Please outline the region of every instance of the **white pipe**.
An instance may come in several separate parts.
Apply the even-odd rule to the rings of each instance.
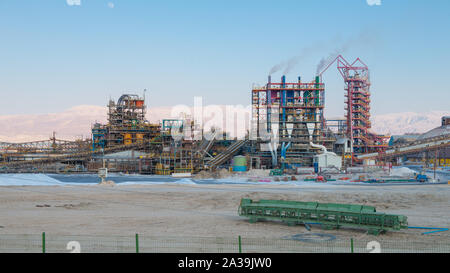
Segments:
[[[310,142],[310,146],[314,147],[315,148],[319,148],[325,153],[327,153],[327,150],[325,146],[312,143],[313,142]]]
[[[325,146],[312,143],[313,142],[310,142],[310,146],[314,147],[315,148],[319,148],[324,152],[322,153],[326,154],[337,155],[333,152],[328,152]]]

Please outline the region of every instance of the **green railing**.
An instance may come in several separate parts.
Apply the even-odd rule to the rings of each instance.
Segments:
[[[225,237],[191,237],[169,236],[150,236],[138,234],[127,236],[64,235],[46,233],[31,235],[16,235],[6,234],[0,235],[0,253],[86,253],[168,253],[172,252],[185,253],[318,253],[369,253],[373,252],[390,253],[450,253],[450,237],[429,236],[422,241],[394,240],[388,240],[378,237],[372,240],[367,238],[329,239],[325,240],[316,238],[311,234],[305,233],[305,238],[273,238]]]

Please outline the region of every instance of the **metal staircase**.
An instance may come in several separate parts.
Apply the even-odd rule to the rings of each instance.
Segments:
[[[206,162],[206,166],[208,169],[212,169],[222,164],[228,160],[239,151],[239,149],[249,142],[249,139],[245,138],[247,139],[240,140],[236,142],[230,146],[222,153],[218,155],[211,160],[207,163]]]
[[[210,156],[208,153],[211,148],[216,140],[217,132],[215,132],[210,135],[209,140],[207,138],[203,138],[203,139],[199,146],[197,153],[201,155],[199,156],[204,159],[205,155],[209,155]]]

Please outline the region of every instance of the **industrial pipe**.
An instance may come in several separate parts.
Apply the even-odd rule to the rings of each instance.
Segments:
[[[421,233],[424,234],[422,235],[427,234],[439,232],[446,231],[450,230],[448,228],[444,228],[428,227],[414,227],[408,226],[409,229],[420,229],[435,230],[433,231]]]

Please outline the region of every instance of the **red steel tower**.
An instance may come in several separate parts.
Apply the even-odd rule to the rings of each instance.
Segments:
[[[370,76],[368,66],[358,58],[352,63],[348,62],[340,55],[330,63],[319,75],[320,76],[336,61],[338,70],[344,79],[345,84],[346,108],[346,133],[348,138],[352,140],[353,155],[384,151],[387,147],[387,136],[377,135],[368,131],[371,127],[370,116]],[[356,158],[352,155],[353,163]]]

